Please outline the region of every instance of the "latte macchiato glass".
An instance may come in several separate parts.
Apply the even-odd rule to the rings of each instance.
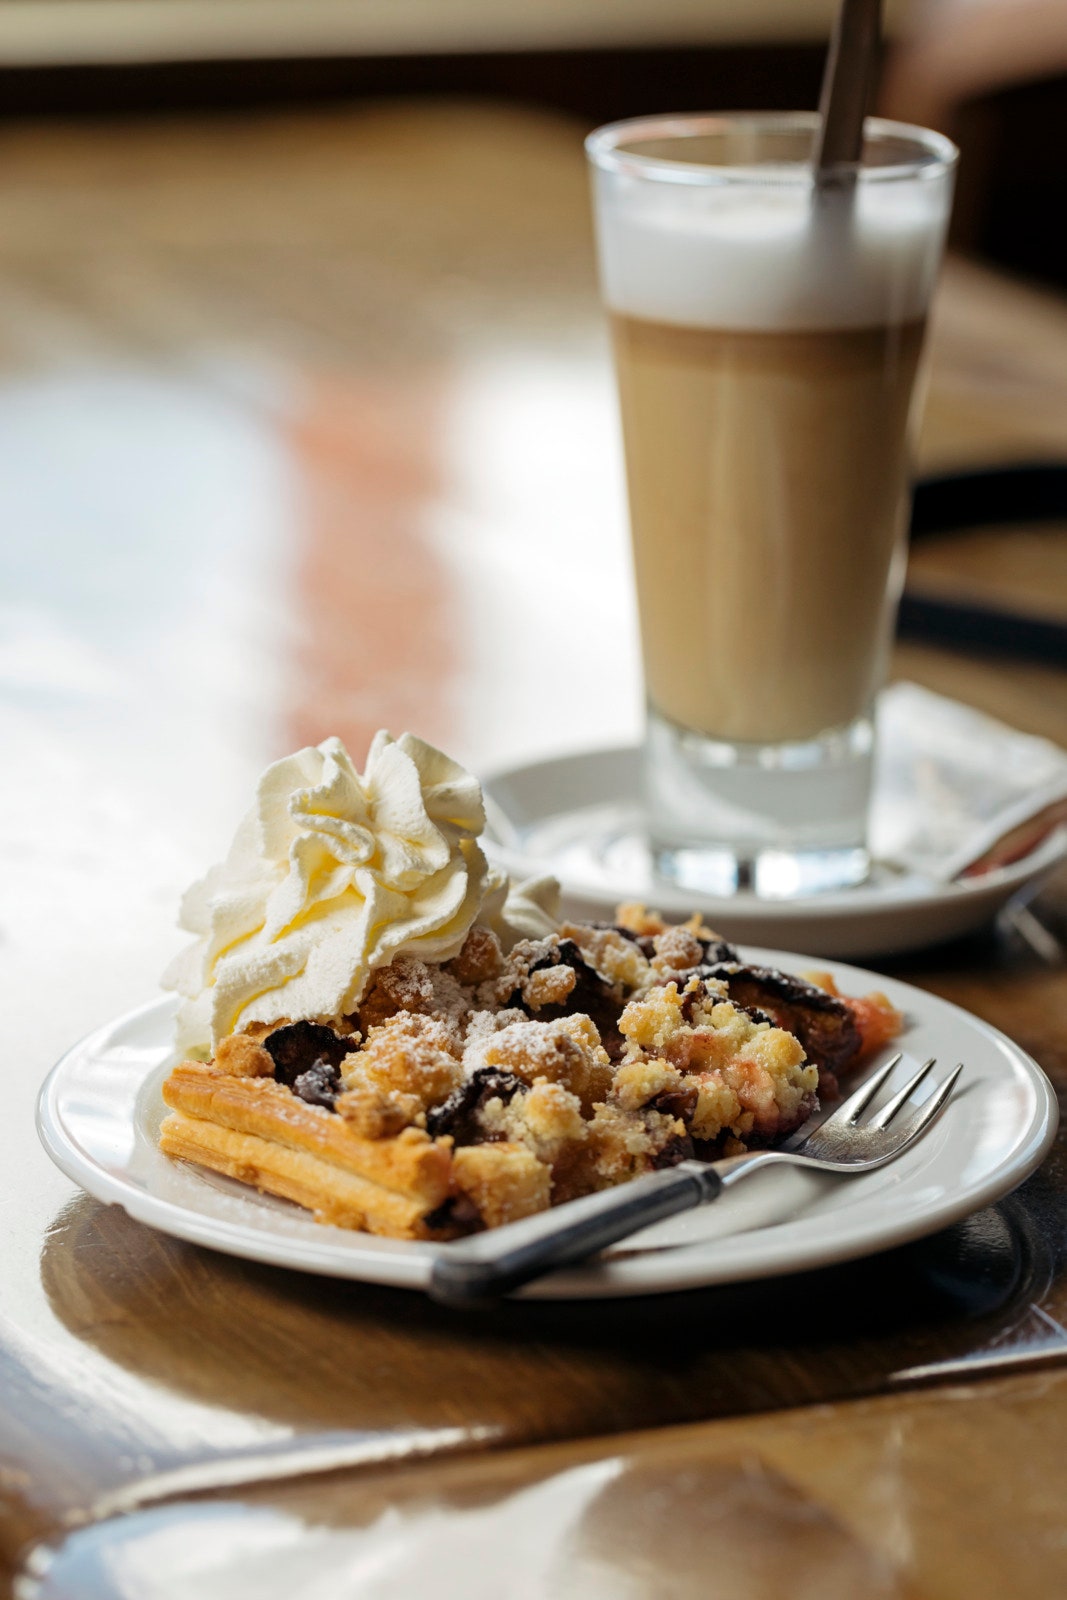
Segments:
[[[926,130],[868,119],[863,166],[817,185],[811,164],[815,115],[754,114],[643,119],[611,125],[590,136],[602,289],[611,320],[621,409],[648,709],[644,770],[649,827],[657,870],[689,888],[787,895],[855,884],[869,872],[866,837],[873,748],[873,702],[883,681],[904,566],[909,464],[926,315],[943,251],[956,153],[949,141]]]

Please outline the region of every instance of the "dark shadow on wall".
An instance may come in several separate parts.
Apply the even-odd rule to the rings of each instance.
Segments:
[[[86,65],[5,69],[0,80],[0,118],[86,115],[108,117],[192,111],[315,105],[398,96],[484,98],[539,105],[572,114],[592,125],[620,117],[668,110],[806,108],[816,106],[825,47],[805,43],[677,48],[571,50],[333,58]]]

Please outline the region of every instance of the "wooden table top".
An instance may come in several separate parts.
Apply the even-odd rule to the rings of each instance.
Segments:
[[[558,1600],[615,1600],[619,1595],[675,1600],[905,1600],[995,1600],[1062,1596],[1067,1569],[1062,1537],[1062,1426],[1067,1414],[1067,1374],[1062,1372],[839,1405],[776,1412],[740,1421],[702,1423],[366,1472],[253,1486],[106,1519],[68,1537],[51,1563],[42,1592],[44,1599],[99,1594],[124,1600],[203,1593],[215,1600],[314,1594],[349,1600],[403,1596],[543,1596]]]
[[[0,511],[5,633],[0,638],[0,735],[12,775],[0,794],[4,1113],[0,1127],[0,1575],[37,1574],[19,1594],[71,1595],[299,1593],[293,1574],[318,1573],[324,1596],[440,1593],[611,1596],[676,1594],[781,1595],[787,1570],[799,1595],[1046,1596],[1067,1592],[1059,1509],[1067,1479],[1056,1447],[1067,1398],[1067,1146],[1011,1199],[934,1238],[878,1258],[794,1279],[609,1306],[514,1305],[466,1319],[402,1292],[331,1282],[224,1258],[154,1233],[79,1193],[51,1167],[32,1134],[33,1102],[46,1067],[88,1027],[149,997],[179,939],[172,927],[179,892],[224,846],[262,764],[297,743],[339,731],[359,753],[375,726],[413,727],[477,767],[636,736],[639,686],[610,374],[595,294],[580,130],[555,118],[483,107],[421,105],[360,112],[83,127],[7,127],[0,136]],[[937,310],[923,464],[930,469],[1062,453],[1067,437],[1067,309],[1054,298],[952,262]],[[1067,880],[1059,879],[1018,925],[893,964],[894,971],[996,1022],[1067,1088]],[[1067,609],[1063,542],[1047,532],[940,540],[916,557],[916,577],[1022,605]],[[897,671],[1067,744],[1067,680],[1059,670],[905,646]],[[471,1529],[485,1551],[521,1550],[543,1530],[520,1564],[526,1587],[509,1589],[488,1557],[475,1577],[459,1571]],[[543,669],[564,648],[575,692],[561,700]],[[957,1387],[1007,1358],[1019,1373]]]

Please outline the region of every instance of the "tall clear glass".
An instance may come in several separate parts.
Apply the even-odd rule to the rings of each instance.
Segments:
[[[866,837],[873,748],[872,702],[884,678],[904,566],[909,468],[926,316],[943,251],[957,153],[950,141],[927,130],[869,119],[863,168],[818,186],[810,166],[816,117],[799,113],[648,118],[602,127],[586,141],[593,174],[602,291],[611,320],[622,420],[648,709],[644,777],[650,834],[657,871],[684,886],[721,894],[746,887],[773,897],[857,884],[869,871]]]

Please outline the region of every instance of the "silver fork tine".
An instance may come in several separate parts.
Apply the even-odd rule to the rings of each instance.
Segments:
[[[923,1133],[939,1115],[948,1100],[963,1069],[963,1064],[959,1063],[931,1096],[919,1107],[902,1132],[905,1148]]]
[[[857,1090],[820,1125],[823,1128],[849,1126],[855,1122],[878,1092],[902,1059],[901,1053],[893,1057]]]
[[[880,1129],[888,1127],[911,1096],[913,1092],[926,1077],[935,1065],[935,1058],[930,1058],[911,1079],[884,1107],[871,1117],[866,1125],[870,1129]]]

